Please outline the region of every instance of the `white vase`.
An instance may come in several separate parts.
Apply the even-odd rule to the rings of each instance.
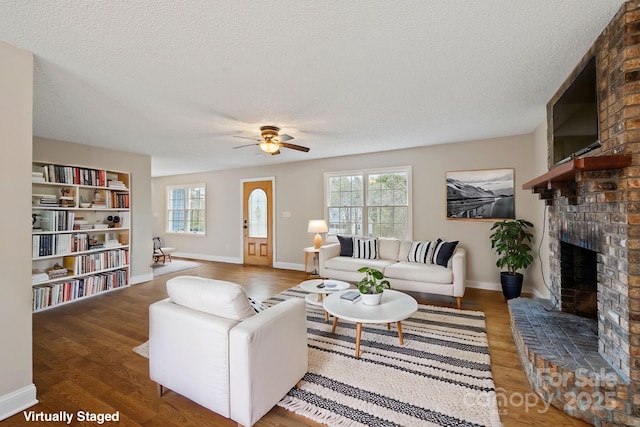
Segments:
[[[383,293],[379,293],[377,294],[361,294],[362,300],[362,304],[364,305],[371,306],[375,306],[380,305]]]

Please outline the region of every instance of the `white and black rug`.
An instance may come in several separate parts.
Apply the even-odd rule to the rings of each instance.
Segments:
[[[387,330],[387,325],[363,324],[360,359],[355,359],[355,324],[345,321],[339,322],[335,334],[331,334],[331,323],[326,321],[321,308],[307,305],[307,320],[309,355],[309,371],[304,377],[300,388],[294,388],[278,405],[318,422],[332,426],[501,426],[491,370],[484,312],[421,305],[414,315],[402,322],[405,346],[400,346],[396,329]],[[290,298],[303,298],[307,294],[298,287],[294,287],[263,302],[266,307]]]

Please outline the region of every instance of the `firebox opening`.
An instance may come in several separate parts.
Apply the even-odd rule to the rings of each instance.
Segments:
[[[564,242],[560,242],[561,246],[560,256],[561,260],[561,308],[563,312],[572,313],[583,317],[597,319],[597,252]]]

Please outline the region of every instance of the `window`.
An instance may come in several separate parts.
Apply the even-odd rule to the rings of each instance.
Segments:
[[[329,236],[334,236],[338,234],[410,239],[412,234],[410,217],[411,209],[410,201],[411,189],[411,167],[406,167],[392,169],[343,172],[325,174],[325,202]]]
[[[205,184],[193,184],[195,185],[175,186],[167,187],[167,232],[197,234],[205,234],[206,203],[205,188]]]

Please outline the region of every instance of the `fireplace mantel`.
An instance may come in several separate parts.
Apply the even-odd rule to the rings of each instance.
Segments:
[[[576,174],[580,171],[589,171],[613,169],[618,169],[626,167],[630,165],[632,160],[631,154],[620,154],[618,155],[608,155],[579,158],[573,159],[561,165],[555,167],[551,169],[546,173],[527,182],[522,185],[522,189],[530,189],[535,193],[541,193],[550,190],[561,188],[568,182],[574,182]]]

